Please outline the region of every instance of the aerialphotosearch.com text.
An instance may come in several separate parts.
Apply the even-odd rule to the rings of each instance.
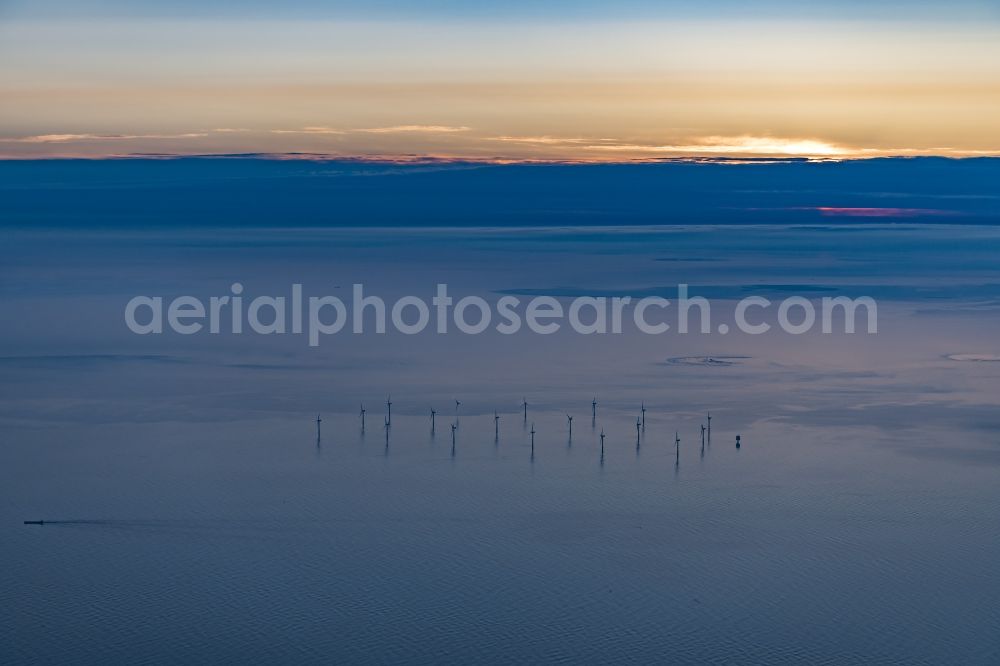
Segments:
[[[877,334],[877,305],[873,298],[838,296],[811,300],[801,296],[789,296],[774,302],[761,296],[748,296],[736,302],[729,323],[712,324],[712,305],[707,298],[688,295],[688,284],[678,284],[676,301],[657,296],[639,298],[582,296],[560,299],[550,296],[519,297],[505,294],[492,302],[479,296],[452,297],[446,284],[438,284],[430,303],[418,296],[407,295],[389,302],[379,296],[365,293],[364,284],[354,284],[349,302],[332,295],[304,295],[302,284],[292,284],[287,296],[245,294],[242,283],[232,283],[229,294],[208,297],[180,296],[168,300],[161,296],[136,296],[127,302],[123,315],[130,331],[140,335],[161,334],[168,330],[181,335],[253,333],[263,335],[293,334],[307,336],[309,346],[319,346],[323,337],[347,332],[384,334],[390,329],[408,335],[423,333],[433,324],[433,332],[478,335],[492,329],[505,336],[525,330],[546,336],[566,327],[582,335],[621,334],[630,327],[643,334],[660,335],[671,331],[727,334],[734,328],[747,335],[759,335],[775,329],[796,336],[818,329],[821,333],[855,333],[858,319],[864,319],[866,333]]]

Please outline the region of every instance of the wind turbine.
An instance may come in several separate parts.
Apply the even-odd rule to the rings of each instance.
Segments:
[[[701,451],[702,457],[704,454],[705,446],[705,442],[706,428],[704,424],[700,424],[701,434]]]
[[[679,466],[679,446],[680,440],[679,435],[675,430],[675,464]]]
[[[365,418],[366,410],[362,402],[360,406],[361,428],[362,432],[366,431],[365,430]]]
[[[495,429],[495,440],[498,440],[499,432],[498,427],[499,429],[499,422],[500,418],[496,410],[495,411],[494,415]]]
[[[640,434],[641,422],[639,418],[637,418],[636,425],[637,438],[636,441],[636,449],[638,450],[640,447]]]
[[[317,432],[317,440],[318,442],[321,438],[321,424],[322,420],[319,414],[318,414],[316,418]]]
[[[526,400],[523,396],[522,400],[524,412],[524,421],[526,424],[527,420],[527,410],[528,404]]]
[[[431,409],[431,416],[432,426],[431,433],[434,434],[435,430],[435,424],[436,410],[432,408]]]
[[[391,406],[392,404],[391,399],[391,395],[387,397],[387,402],[386,400],[387,408],[387,423],[391,424]]]
[[[709,411],[707,415],[707,439],[710,446],[711,440],[711,423],[712,417]]]
[[[642,429],[644,432],[645,426],[645,417],[646,409],[643,402],[642,404],[641,402],[641,423]]]
[[[596,420],[596,409],[597,403],[596,396],[595,396],[592,401],[592,426],[595,424]]]
[[[739,449],[740,449],[741,445],[741,437],[740,435],[736,435],[736,448]]]
[[[605,440],[605,433],[602,427],[602,430],[600,434],[601,450],[601,457],[600,457],[602,465],[604,460]]]
[[[567,414],[568,425],[569,431],[569,437],[570,443],[572,440],[572,430],[573,416]]]
[[[534,456],[535,442],[535,432],[534,423],[532,423],[530,432],[531,438],[531,447],[532,457]]]

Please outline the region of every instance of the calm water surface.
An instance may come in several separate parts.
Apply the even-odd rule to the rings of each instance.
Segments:
[[[0,363],[0,660],[5,663],[214,662],[566,662],[994,664],[1000,662],[1000,537],[995,516],[1000,494],[1000,363],[982,360],[1000,354],[1000,231],[987,228],[898,227],[836,228],[505,230],[11,233],[0,254],[0,302],[5,312]],[[776,298],[803,288],[879,298],[879,334],[869,335],[496,335],[335,335],[314,350],[297,336],[134,336],[123,326],[123,304],[134,295],[224,294],[235,280],[253,294],[284,294],[293,281],[316,293],[342,294],[356,281],[385,297],[432,295],[436,282],[447,282],[456,295],[546,294],[673,295],[673,285],[686,281],[711,296],[721,318],[748,292]],[[699,432],[710,410],[713,436],[702,450]],[[386,394],[393,394],[392,427],[383,428]],[[648,409],[637,446],[635,420],[643,401]]]

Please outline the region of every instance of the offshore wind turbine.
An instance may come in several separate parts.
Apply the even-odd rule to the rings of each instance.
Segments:
[[[641,424],[643,432],[645,428],[645,417],[646,409],[644,405],[644,401],[641,404]]]
[[[535,442],[535,430],[534,423],[532,423],[530,432],[531,438],[531,447],[532,457],[534,456]]]
[[[322,420],[319,414],[318,413],[316,418],[317,434],[317,443],[321,438],[321,424]]]
[[[455,408],[456,422],[457,422],[459,414],[459,409],[462,403],[459,400],[455,399]]]
[[[704,455],[705,446],[705,442],[706,428],[704,424],[700,424],[701,434],[701,455]]]
[[[523,396],[522,401],[524,413],[524,422],[527,423],[527,410],[528,404],[526,400]]]
[[[500,418],[496,409],[494,413],[495,433],[495,441],[498,441],[499,433],[499,422]]]
[[[360,408],[361,426],[362,434],[365,430],[365,418],[366,410],[363,403],[361,403]]]
[[[740,435],[736,435],[736,448],[739,449],[741,448],[741,437]]]
[[[569,440],[571,443],[572,439],[572,432],[573,416],[567,414],[568,425],[569,435]]]
[[[452,422],[451,426],[452,442],[452,456],[455,453],[456,437],[457,424]]]
[[[605,440],[605,433],[603,427],[600,434],[601,454],[600,458],[602,465],[604,460]]]
[[[432,424],[431,433],[434,434],[435,430],[435,424],[436,410],[432,408],[431,409],[431,420]]]
[[[596,396],[595,396],[592,401],[592,427],[595,425],[596,421],[596,409],[597,403]]]
[[[679,446],[680,440],[679,435],[677,431],[675,431],[675,465],[679,465]]]
[[[636,425],[636,431],[637,435],[636,444],[637,451],[640,447],[640,434],[641,422],[639,418],[637,418]]]
[[[707,440],[710,446],[711,440],[711,423],[712,417],[709,411],[707,417]]]
[[[391,395],[387,397],[387,402],[386,400],[387,410],[387,423],[391,425],[391,406],[392,404],[391,399]]]

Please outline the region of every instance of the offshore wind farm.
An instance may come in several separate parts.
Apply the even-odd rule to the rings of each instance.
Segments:
[[[491,413],[471,414],[464,429],[466,453],[480,451],[483,433],[489,431],[481,427],[489,419],[493,424],[492,444],[497,450],[501,446],[510,447],[506,457],[510,458],[523,448],[525,432],[528,437],[528,459],[533,463],[535,459],[535,434],[539,435],[539,447],[546,441],[550,452],[559,447],[552,447],[556,442],[551,431],[543,441],[543,433],[535,428],[535,422],[530,423],[530,430],[517,432],[501,438],[499,425],[502,417],[501,410],[494,409]],[[363,419],[365,411],[362,407],[362,422],[359,430],[346,425],[337,426],[325,439],[320,436],[319,425],[322,421],[321,415],[316,416],[317,430],[316,442],[330,447],[341,446],[363,446],[366,433]],[[648,441],[652,447],[673,450],[675,466],[680,463],[680,443],[679,430],[675,430],[673,439],[667,439],[662,433],[649,432],[648,439],[643,424],[644,415],[637,420],[635,455],[639,453],[641,441]],[[605,430],[613,431],[620,428],[620,414],[615,415],[614,410],[609,410],[609,422],[593,423],[588,437],[583,440],[592,444],[600,439],[600,449],[594,449],[595,460],[603,466]],[[407,426],[400,435],[403,445],[410,445],[414,438],[421,439],[418,428],[414,428],[412,412],[406,417]],[[460,450],[458,444],[459,420],[457,416],[450,424],[450,457],[454,459]],[[392,439],[392,426],[388,410],[391,403],[387,400],[384,418],[385,447],[384,456],[389,454],[388,445]],[[567,449],[573,447],[573,416],[565,413]],[[327,413],[327,421],[337,424],[350,424],[350,415]],[[433,444],[437,434],[433,417],[437,412],[431,409],[432,420],[425,434]],[[669,424],[676,415],[657,413],[657,424]],[[549,407],[544,413],[548,424],[552,422],[552,411],[559,409]],[[26,520],[25,524],[42,524],[53,521]],[[505,410],[503,414],[518,414],[517,408]],[[685,422],[690,421],[690,414],[680,416]],[[737,449],[740,448],[740,435],[736,435]],[[648,411],[644,401],[641,408],[643,414]],[[523,411],[526,400],[522,399],[519,409]],[[699,426],[703,434],[706,428],[702,422]],[[701,450],[704,456],[704,439]],[[455,399],[456,406],[462,403]]]

